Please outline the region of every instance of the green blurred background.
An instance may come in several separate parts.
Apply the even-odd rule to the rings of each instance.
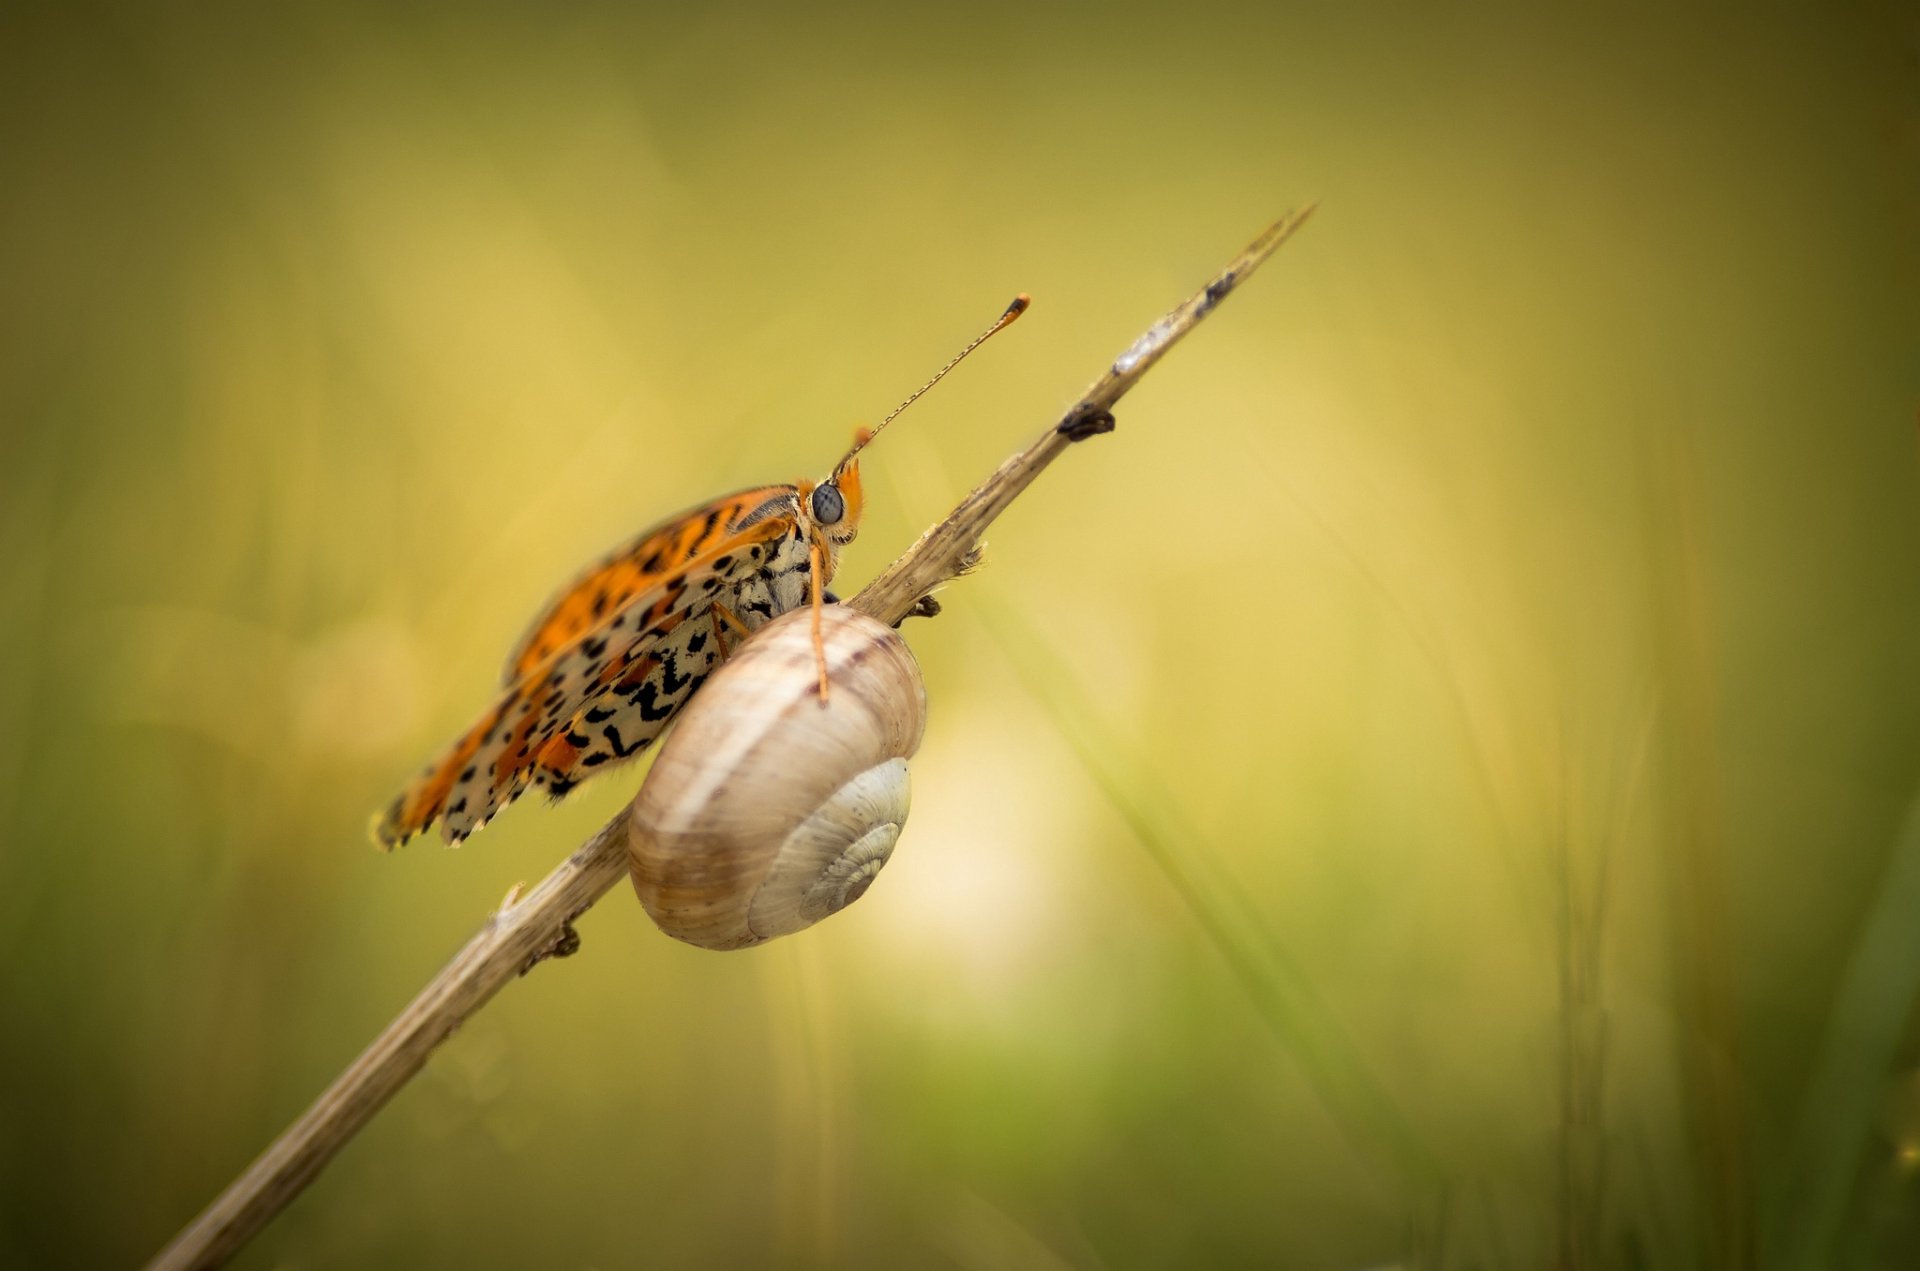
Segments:
[[[1920,1266],[1920,583],[1915,410],[1920,401],[1920,27],[1901,4],[1775,8],[1190,4],[1076,9],[993,2],[935,9],[458,5],[6,8],[0,52],[0,1263],[122,1266],[154,1252],[356,1053],[516,882],[540,876],[632,792],[629,769],[559,808],[521,805],[461,851],[371,849],[367,815],[479,708],[530,610],[578,564],[664,512],[733,487],[810,476],[1023,288],[1035,309],[868,452],[869,514],[840,580],[851,591],[1069,401],[1131,339],[1286,207],[1322,200],[1314,221],[1123,404],[1118,433],[1072,451],[994,529],[987,567],[910,633],[933,697],[912,825],[886,877],[847,915],[763,950],[716,956],[659,936],[624,888],[583,921],[584,954],[512,986],[465,1029],[241,1260],[264,1266]]]

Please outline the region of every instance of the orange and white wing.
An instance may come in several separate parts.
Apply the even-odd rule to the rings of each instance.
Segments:
[[[588,571],[575,587],[557,597],[515,654],[514,675],[505,691],[442,756],[424,769],[376,820],[372,835],[390,850],[439,821],[447,843],[461,842],[534,783],[562,793],[607,760],[583,761],[609,747],[617,758],[629,758],[651,740],[704,676],[718,652],[709,614],[713,602],[752,574],[793,527],[791,516],[772,511],[752,518],[766,500],[757,500],[738,513],[751,522],[726,534],[707,530],[691,542],[702,549],[663,572],[643,570],[644,586],[620,555]],[[705,511],[672,522],[634,544],[649,549],[641,564],[683,541],[676,537],[654,542],[671,531],[704,526]],[[610,717],[595,720],[592,734],[577,731],[597,705],[606,710],[616,702],[626,731],[605,736]],[[735,510],[725,500],[716,527],[726,525]]]
[[[740,491],[684,511],[648,529],[591,565],[550,599],[513,649],[503,672],[503,685],[510,688],[552,656],[599,627],[637,597],[698,560],[723,554],[727,542],[743,529],[762,522],[769,512],[783,512],[794,496],[793,486],[775,485]]]

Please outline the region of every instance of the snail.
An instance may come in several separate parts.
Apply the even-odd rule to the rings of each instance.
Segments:
[[[897,630],[853,609],[835,603],[819,609],[829,693],[821,697],[810,606],[797,609],[769,623],[736,649],[686,706],[632,803],[629,820],[629,864],[638,898],[665,933],[701,947],[725,950],[745,947],[805,928],[859,899],[894,849],[910,804],[907,764],[923,737],[926,697],[917,664]]]

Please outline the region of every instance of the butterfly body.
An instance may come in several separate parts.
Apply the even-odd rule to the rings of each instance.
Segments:
[[[635,756],[653,741],[740,636],[803,604],[832,578],[840,549],[856,532],[861,502],[857,463],[847,462],[823,483],[767,486],[739,492],[686,511],[639,536],[589,568],[550,601],[507,660],[504,691],[468,730],[415,778],[374,823],[375,841],[391,849],[438,822],[445,841],[459,843],[531,786],[560,797],[603,769]]]

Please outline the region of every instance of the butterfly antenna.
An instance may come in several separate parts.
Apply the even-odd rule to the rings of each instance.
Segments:
[[[854,445],[836,466],[836,471],[843,470],[863,448],[891,422],[942,379],[979,346],[1017,319],[1031,304],[1030,296],[1020,292],[991,325],[972,340],[935,373],[928,381],[898,404],[879,424],[869,431],[862,429]]]

